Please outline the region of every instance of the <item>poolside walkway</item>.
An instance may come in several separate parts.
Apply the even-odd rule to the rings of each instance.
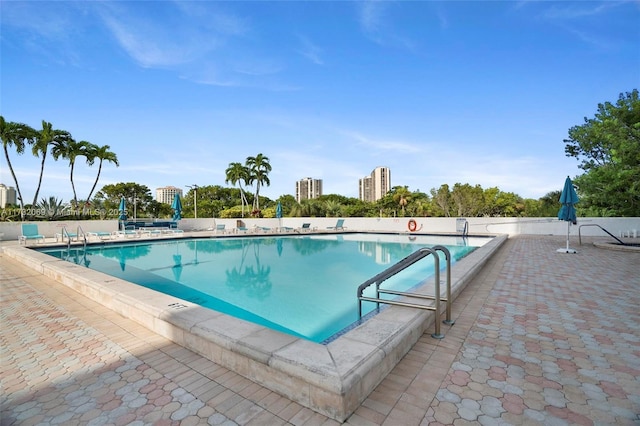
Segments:
[[[511,237],[454,303],[454,327],[443,326],[444,340],[431,339],[429,330],[345,423],[353,425],[501,424],[580,425],[601,424],[640,425],[640,252],[612,251],[571,241],[578,254],[556,253],[565,243],[564,237],[538,236]],[[61,285],[0,255],[0,383],[2,391],[0,424],[166,425],[334,425],[338,424],[157,335]]]

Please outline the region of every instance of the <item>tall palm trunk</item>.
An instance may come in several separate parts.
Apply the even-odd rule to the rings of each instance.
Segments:
[[[73,160],[70,164],[70,179],[74,197],[73,202],[74,215],[75,214],[77,214],[77,195],[73,179],[74,164]]]
[[[91,199],[91,195],[92,195],[96,187],[99,180],[102,165],[103,161],[104,160],[100,159],[98,171],[96,179],[93,185],[87,198],[86,202],[89,203]]]
[[[24,203],[20,188],[18,182],[18,181],[11,163],[6,145],[4,145],[4,149],[5,157],[16,186],[16,190],[18,194],[18,198],[20,202],[20,208],[21,206],[20,212],[21,220],[24,221]]]
[[[239,186],[241,194],[241,209],[243,219],[244,217],[244,208],[245,204],[246,204],[248,208],[248,202],[246,198],[244,189],[243,188],[241,183],[239,183]]]
[[[259,196],[260,186],[260,182],[258,179],[256,182],[256,194],[254,202],[254,211],[259,211]]]
[[[37,203],[39,192],[41,188],[41,184],[43,176],[44,167],[47,154],[47,153],[46,149],[42,154],[42,158],[39,177],[38,183],[33,200],[32,204],[34,207]]]

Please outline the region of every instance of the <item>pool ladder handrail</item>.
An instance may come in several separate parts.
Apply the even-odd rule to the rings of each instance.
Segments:
[[[83,238],[83,248],[86,249],[87,241],[87,237],[80,225],[77,226],[76,238],[78,238],[81,234]],[[67,249],[70,250],[71,242],[71,237],[65,226],[63,226],[62,229],[62,239],[64,242],[64,237],[66,234],[67,238]]]
[[[456,232],[460,234],[464,237],[467,237],[469,232],[469,224],[466,218],[457,218],[456,221]]]
[[[626,245],[626,243],[621,240],[608,231],[604,228],[598,224],[583,224],[578,227],[579,240],[579,245],[582,245],[581,238],[581,228],[584,226],[595,226],[601,229],[602,230],[617,241],[622,245]]]
[[[357,289],[359,319],[362,317],[362,301],[366,301],[375,302],[379,308],[380,303],[435,311],[434,332],[431,336],[437,339],[441,339],[445,336],[440,332],[440,301],[446,302],[446,319],[442,322],[449,325],[455,324],[451,317],[451,256],[449,251],[445,246],[438,245],[430,248],[424,247],[411,254],[385,270],[361,284]],[[435,272],[434,276],[435,284],[435,292],[434,296],[393,290],[381,289],[380,286],[384,281],[393,276],[429,255],[433,255]],[[384,299],[380,298],[380,293],[431,300],[434,300],[434,305],[430,306],[394,300]],[[442,298],[440,294],[440,259],[437,251],[441,251],[445,254],[446,264],[446,298]],[[376,298],[363,296],[363,291],[374,283],[376,286]]]

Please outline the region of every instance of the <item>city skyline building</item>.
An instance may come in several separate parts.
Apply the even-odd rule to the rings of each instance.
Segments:
[[[0,183],[0,208],[6,208],[7,205],[13,205],[17,204],[17,197],[15,188],[10,186],[6,186],[5,184]]]
[[[322,194],[322,179],[315,179],[308,177],[300,180],[296,182],[295,197],[298,203],[305,199],[312,199],[320,197]]]
[[[183,193],[183,189],[172,186],[168,186],[166,187],[156,188],[156,201],[160,203],[171,204],[176,194],[178,194],[182,199]]]
[[[359,199],[363,201],[374,202],[384,197],[391,189],[391,173],[389,168],[380,166],[375,168],[370,175],[364,177],[359,180]]]
[[[371,176],[365,176],[359,180],[359,199],[366,202],[373,202],[373,195],[371,187],[372,187],[372,180]]]

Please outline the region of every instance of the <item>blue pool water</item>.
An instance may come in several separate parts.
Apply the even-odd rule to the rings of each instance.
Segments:
[[[405,235],[367,234],[250,237],[129,242],[67,249],[61,248],[40,250],[46,253],[87,267],[236,317],[317,342],[323,342],[358,321],[357,287],[365,281],[420,248],[443,244],[451,251],[453,263],[484,243],[487,239],[431,236],[418,236],[411,240]],[[385,282],[384,288],[407,290],[420,284],[433,275],[433,260],[428,257]],[[376,308],[375,303],[363,302],[363,316]],[[364,295],[374,296],[372,285]]]

